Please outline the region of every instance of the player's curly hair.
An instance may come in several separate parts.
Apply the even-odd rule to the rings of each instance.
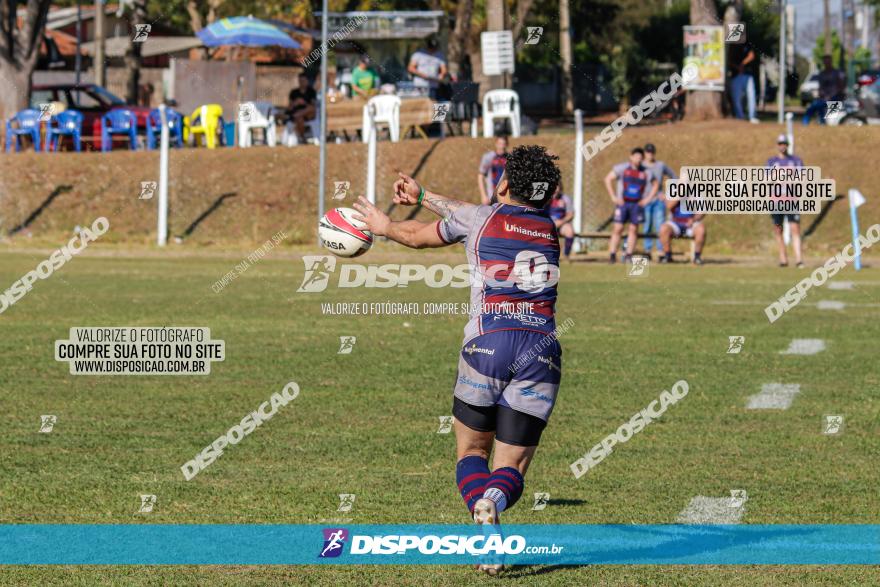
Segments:
[[[561,174],[555,162],[559,157],[547,152],[545,147],[538,145],[527,145],[514,148],[508,155],[504,174],[508,183],[510,196],[514,200],[532,207],[543,208],[551,199],[561,180]],[[543,182],[547,184],[542,198],[534,199],[536,184],[540,187]]]

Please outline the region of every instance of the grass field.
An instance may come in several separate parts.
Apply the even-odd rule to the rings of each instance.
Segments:
[[[468,517],[453,482],[454,438],[437,432],[438,416],[451,414],[451,391],[465,317],[452,315],[340,317],[322,315],[321,302],[466,302],[466,290],[411,285],[408,289],[329,289],[323,294],[295,293],[304,273],[298,250],[263,259],[217,294],[211,286],[250,253],[121,252],[100,244],[70,262],[0,316],[0,405],[5,429],[0,442],[0,517],[3,523],[330,523],[465,523]],[[748,490],[743,523],[880,523],[878,415],[876,341],[880,333],[880,282],[870,269],[858,274],[847,268],[834,279],[854,281],[853,290],[814,289],[803,303],[770,325],[762,310],[809,272],[753,263],[651,266],[648,278],[628,278],[623,266],[580,261],[562,268],[557,320],[573,319],[574,325],[562,338],[564,375],[560,398],[527,479],[526,494],[550,492],[550,506],[533,512],[528,496],[504,517],[507,523],[672,524],[694,495],[726,497],[732,488]],[[467,567],[376,567],[7,567],[0,569],[0,584],[135,585],[422,585],[483,584],[489,580]],[[70,376],[66,364],[54,361],[54,343],[75,326],[208,326],[214,339],[225,339],[227,358],[206,377]],[[518,567],[499,580],[506,585],[863,585],[880,583],[880,569],[869,567],[584,567]],[[297,399],[188,483],[179,466],[290,380],[302,388]],[[573,477],[568,465],[681,378],[690,382],[690,395],[579,480]],[[801,391],[788,411],[752,411],[744,405],[766,383],[800,383]],[[462,263],[461,253],[409,253],[385,244],[363,258],[365,263]],[[0,253],[0,290],[43,261],[49,251]],[[780,355],[794,338],[824,339],[827,349],[813,356]],[[820,433],[824,414],[844,414],[846,429],[839,437]],[[337,513],[339,493],[357,494],[353,512]],[[137,514],[142,492],[158,496],[153,513]],[[352,355],[337,355],[341,335],[358,337]],[[38,433],[42,413],[58,415],[51,434]],[[741,354],[726,354],[730,335],[746,336]],[[820,299],[845,302],[844,310],[819,310]]]

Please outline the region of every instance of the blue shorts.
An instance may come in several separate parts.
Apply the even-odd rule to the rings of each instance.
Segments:
[[[561,378],[561,361],[562,351],[559,342],[551,335],[534,331],[516,330],[493,331],[476,337],[467,342],[461,351],[456,382],[454,388],[454,396],[473,406],[503,406],[547,421],[554,407]]]
[[[613,221],[616,223],[625,223],[640,224],[644,222],[644,209],[637,201],[625,202],[624,204],[615,208]]]
[[[775,226],[783,226],[783,219],[787,218],[790,223],[800,223],[800,214],[771,214],[771,218]]]

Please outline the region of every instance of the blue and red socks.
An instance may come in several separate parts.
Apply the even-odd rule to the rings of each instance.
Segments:
[[[565,238],[564,241],[564,253],[565,257],[569,257],[571,252],[572,247],[574,240],[574,238]]]
[[[493,471],[485,485],[485,489],[482,497],[489,499],[495,502],[498,513],[510,508],[518,501],[522,494],[524,485],[524,478],[517,469],[510,467],[504,467]]]
[[[485,486],[490,477],[490,473],[487,459],[474,455],[469,455],[458,461],[456,468],[456,481],[460,492],[470,512],[472,512],[476,501],[483,497]]]

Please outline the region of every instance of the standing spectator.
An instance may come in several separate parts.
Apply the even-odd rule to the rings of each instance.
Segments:
[[[840,70],[833,67],[832,58],[830,55],[823,55],[823,62],[824,68],[818,75],[819,90],[817,100],[813,101],[807,109],[803,118],[803,124],[808,125],[813,115],[818,113],[820,124],[825,124],[825,119],[827,106],[827,102],[832,101],[841,101],[845,98],[846,84],[846,78],[844,73]]]
[[[570,261],[570,255],[574,239],[574,231],[572,223],[574,215],[574,209],[572,199],[563,193],[562,179],[561,178],[556,190],[548,205],[548,210],[550,217],[554,222],[556,226],[558,234],[564,238],[564,255],[567,261]]]
[[[363,55],[359,60],[358,65],[353,72],[351,79],[353,93],[367,100],[378,93],[378,89],[381,84],[379,76],[371,66],[370,59],[368,55]]]
[[[615,165],[605,178],[605,187],[615,207],[613,219],[614,223],[609,245],[610,263],[616,263],[616,255],[625,224],[629,224],[624,262],[630,261],[636,245],[638,227],[644,220],[644,206],[650,203],[655,198],[658,188],[658,183],[649,170],[643,165],[644,151],[640,146],[632,150],[628,161]],[[646,190],[649,184],[653,184],[650,191]],[[617,183],[616,190],[614,185],[615,179]]]
[[[304,74],[300,74],[298,81],[298,87],[290,91],[289,98],[289,103],[287,113],[294,125],[296,134],[299,138],[300,142],[305,142],[305,123],[316,118],[317,112],[317,95],[315,89],[311,87],[308,77]]]
[[[800,229],[800,214],[771,214],[774,227],[774,233],[778,246],[780,267],[786,267],[788,263],[786,247],[783,236],[783,222],[787,217],[791,233],[791,239],[795,255],[796,264],[799,269],[805,266],[802,260],[802,251]],[[803,167],[803,162],[800,158],[788,153],[789,144],[786,135],[779,135],[777,141],[778,154],[768,159],[766,163],[767,167]]]
[[[447,75],[447,64],[444,56],[439,50],[439,43],[435,37],[428,38],[426,49],[419,49],[411,56],[407,70],[412,77],[414,85],[418,88],[425,88],[430,98],[437,99],[437,93],[440,83]]]
[[[730,79],[730,91],[734,114],[737,119],[745,119],[742,104],[743,94],[747,98],[748,120],[753,123],[760,122],[756,117],[756,97],[755,82],[758,72],[758,59],[755,51],[751,44],[746,42],[739,44],[729,44],[729,53],[728,58]]]
[[[508,138],[502,134],[495,139],[495,149],[484,154],[480,162],[478,174],[478,185],[481,196],[481,201],[483,205],[489,205],[496,186],[500,180],[506,165],[508,154]]]
[[[663,184],[664,178],[677,179],[675,172],[662,161],[656,160],[656,148],[654,144],[649,143],[644,146],[645,154],[644,165],[658,182],[658,193],[656,198],[645,207],[645,218],[642,232],[646,235],[654,231],[658,236],[666,216],[666,207]],[[662,250],[659,239],[655,240],[645,236],[645,249],[648,257],[652,259],[652,249],[656,247],[658,253]]]

